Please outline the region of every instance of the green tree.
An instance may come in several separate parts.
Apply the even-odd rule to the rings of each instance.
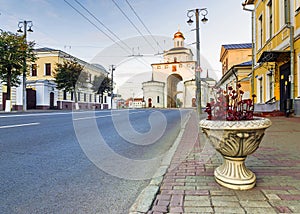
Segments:
[[[36,60],[36,56],[34,52],[34,48],[35,42],[26,42],[26,38],[24,36],[20,36],[9,32],[1,31],[0,38],[0,78],[1,82],[7,86],[7,100],[11,100],[11,87],[20,85],[20,76],[22,73],[22,69],[24,65],[25,59],[28,62],[33,62]]]
[[[57,88],[61,90],[63,89],[64,90],[68,92],[72,92],[74,93],[75,105],[76,110],[79,110],[78,103],[77,93],[79,88],[86,88],[86,86],[88,78],[88,73],[84,71],[83,70],[84,67],[74,60],[68,61],[67,60],[62,63],[57,63],[57,68],[54,70],[56,71],[55,76],[55,83],[57,84]]]
[[[112,89],[112,83],[110,78],[106,76],[100,75],[102,76],[95,76],[95,77],[92,83],[92,89],[95,93],[103,95],[102,94],[105,92],[111,93]]]

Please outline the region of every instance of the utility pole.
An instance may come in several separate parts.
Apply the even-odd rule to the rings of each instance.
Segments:
[[[195,71],[196,92],[197,111],[199,116],[202,112],[201,99],[201,77],[200,50],[200,37],[199,18],[199,13],[202,12],[201,14],[203,17],[201,21],[204,23],[205,23],[209,20],[205,17],[208,13],[208,12],[207,8],[202,8],[200,9],[196,8],[198,9],[188,10],[187,15],[189,19],[187,22],[190,26],[193,22],[192,18],[193,14],[190,13],[194,13],[195,14],[196,22],[196,51],[197,61]]]
[[[26,37],[27,39],[27,31],[29,32],[33,32],[31,28],[33,26],[32,21],[28,21],[24,20],[19,22],[18,25],[19,28],[17,32],[22,33],[24,33],[24,37],[26,42],[27,42]],[[26,61],[26,57],[24,57],[23,62],[23,91],[22,89],[23,95],[23,111],[26,111],[27,109],[26,89],[26,78],[27,68]],[[23,31],[22,31],[21,27],[22,28],[23,26]],[[27,28],[27,27],[29,27],[28,31]]]
[[[113,73],[115,69],[115,65],[111,65],[111,110],[113,107],[113,96],[114,98],[113,89],[113,85],[114,87],[113,82]]]

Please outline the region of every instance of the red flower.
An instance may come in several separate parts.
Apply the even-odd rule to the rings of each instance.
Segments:
[[[247,99],[243,100],[242,98],[244,93],[244,91],[238,89],[242,86],[238,83],[237,86],[238,92],[237,90],[233,90],[232,86],[229,86],[227,92],[219,88],[217,91],[216,99],[211,102],[207,104],[205,111],[208,115],[208,119],[211,120],[231,120],[229,121],[238,120],[249,120],[253,119],[253,113],[254,109],[253,100],[251,99]],[[252,95],[253,99],[257,96],[256,95]]]

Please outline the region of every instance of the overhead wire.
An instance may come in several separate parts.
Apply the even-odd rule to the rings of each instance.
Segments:
[[[147,31],[156,44],[160,47],[162,51],[164,50],[160,45],[159,43],[155,38],[149,29],[145,24],[138,14],[137,13],[133,7],[129,2],[128,0],[125,0],[128,5],[136,16],[141,23]]]
[[[122,40],[111,30],[102,22],[91,12],[77,0],[74,1],[81,7],[89,14],[99,23],[116,38],[124,45],[129,49],[131,49],[131,47],[130,47]]]
[[[86,16],[82,13],[76,8],[66,0],[64,0],[65,2],[66,3],[78,13],[91,24],[106,36],[112,41],[115,43],[126,52],[128,52],[128,50],[126,49],[117,42],[109,35],[101,29]]]
[[[112,0],[112,1],[115,5],[126,18],[131,24],[138,32],[150,46],[155,52],[156,50],[153,46],[143,34],[138,28],[126,14],[123,10],[115,1],[116,0]]]
[[[129,56],[133,56],[135,55],[131,55],[130,51],[129,51],[122,46],[121,46],[119,42],[118,42],[113,38],[105,32],[100,28],[92,21],[85,15],[76,8],[69,2],[66,0],[64,0],[70,7],[78,13],[91,24],[95,27],[101,32],[105,35],[112,41],[115,43],[127,53],[129,53]],[[94,15],[89,10],[76,0],[73,0],[78,4],[90,15],[95,19],[113,35],[122,43],[128,48],[131,49],[127,44],[123,41],[114,33],[107,27]],[[147,66],[149,66],[149,62],[148,64],[144,59],[139,57],[135,57],[136,60],[142,63]]]

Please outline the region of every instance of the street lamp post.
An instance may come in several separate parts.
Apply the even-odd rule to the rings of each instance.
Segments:
[[[208,13],[208,12],[207,8],[202,8],[200,9],[195,9],[189,10],[188,9],[187,16],[189,19],[187,22],[190,26],[193,22],[192,18],[195,13],[196,21],[196,51],[197,61],[195,71],[196,91],[197,113],[198,112],[199,116],[202,112],[201,105],[201,78],[200,74],[201,70],[200,63],[200,46],[199,19],[199,14],[201,11],[201,15],[204,17],[200,20],[204,23],[205,23],[209,20],[205,17]]]
[[[113,81],[113,73],[115,69],[115,66],[113,65],[111,65],[111,111],[113,108],[113,96],[114,98],[113,89],[114,86]]]
[[[246,8],[247,5],[245,0],[244,4],[243,2],[242,4],[244,12],[245,11],[251,12],[251,26],[252,48],[252,59],[251,76],[251,93],[254,94],[254,86],[255,76],[254,72],[255,60],[255,15],[254,17],[255,10],[253,9]]]
[[[33,26],[32,21],[28,21],[24,20],[25,21],[20,21],[18,24],[19,29],[16,31],[19,33],[24,33],[24,36],[26,42],[27,32],[33,32],[31,28]],[[27,71],[26,64],[26,57],[24,57],[23,62],[23,95],[23,111],[25,111],[27,110],[26,95],[26,69]],[[23,31],[22,29],[23,26]],[[27,28],[28,26],[28,30]]]

